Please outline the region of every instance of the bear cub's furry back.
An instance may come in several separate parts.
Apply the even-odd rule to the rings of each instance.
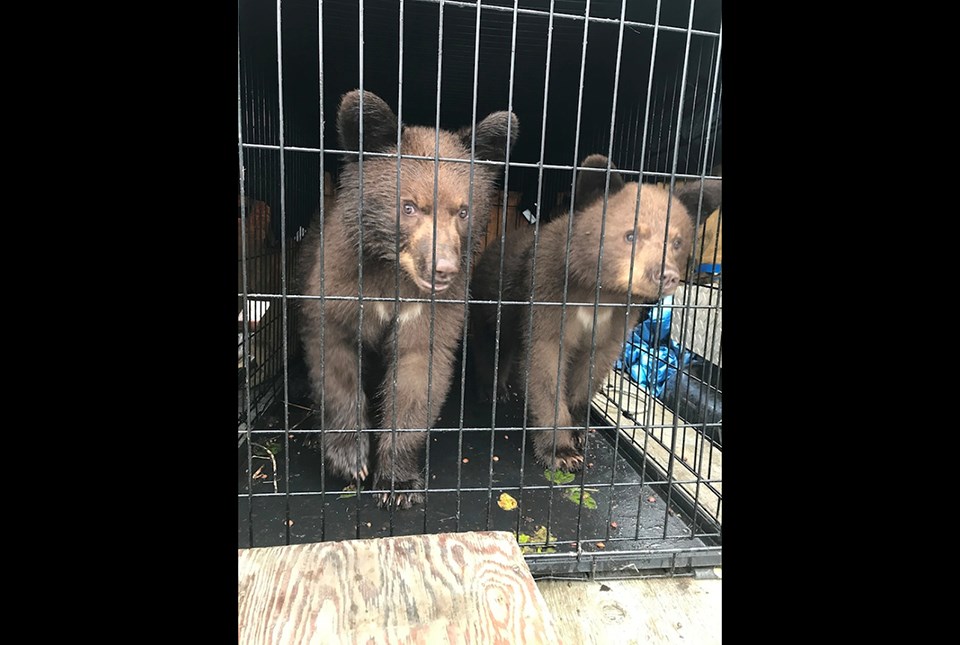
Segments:
[[[699,204],[702,219],[719,205],[719,183],[704,183],[702,203],[700,182],[678,188],[671,201],[669,191],[656,185],[625,182],[617,172],[610,173],[600,272],[600,304],[595,317],[593,304],[566,306],[561,339],[561,306],[540,304],[532,306],[532,327],[530,306],[502,305],[497,394],[504,399],[512,376],[517,390],[522,392],[524,371],[529,364],[528,403],[533,426],[562,429],[533,431],[535,457],[550,469],[575,470],[583,465],[582,432],[571,426],[583,426],[591,398],[605,380],[624,344],[624,327],[628,294],[633,305],[656,303],[662,295],[673,294],[685,272],[694,237],[694,223]],[[531,301],[531,276],[536,262],[532,300],[544,302],[594,303],[597,298],[597,279],[608,158],[591,154],[580,165],[599,170],[581,170],[577,179],[572,223],[568,212],[542,226],[535,259],[533,226],[510,233],[505,248],[502,301]],[[468,342],[474,375],[482,395],[492,395],[496,305],[475,305],[471,311],[471,327]],[[499,240],[486,249],[474,273],[471,298],[497,300],[501,247]],[[628,333],[639,321],[644,308],[631,306]],[[595,332],[594,367],[590,375],[591,351]],[[567,258],[568,229],[571,225],[570,250]],[[639,189],[639,214],[634,224]],[[564,298],[565,273],[569,278]]]
[[[335,204],[325,218],[321,242],[319,217],[303,241],[301,293],[308,295],[347,296],[349,300],[302,300],[301,337],[315,403],[322,410],[326,431],[351,430],[326,433],[322,448],[329,469],[335,475],[360,482],[373,472],[373,488],[383,490],[377,499],[381,506],[393,504],[405,508],[422,500],[419,458],[426,439],[426,432],[376,432],[376,464],[371,460],[370,433],[357,431],[372,428],[424,429],[435,422],[450,386],[457,345],[463,330],[467,259],[483,240],[499,167],[477,163],[473,169],[473,191],[470,195],[470,164],[445,161],[403,159],[397,164],[398,119],[389,106],[372,92],[363,93],[363,152],[388,153],[395,156],[379,157],[363,155],[362,182],[357,153],[345,155]],[[439,131],[439,157],[470,160],[471,138],[475,137],[476,159],[502,161],[518,135],[518,121],[511,112],[498,112],[458,132]],[[360,150],[360,91],[353,91],[342,97],[337,116],[338,143],[345,150]],[[386,374],[372,402],[363,395],[358,368],[358,345],[377,354]],[[400,131],[402,154],[434,157],[436,131],[431,127],[403,126]],[[431,357],[431,297],[461,302],[436,303]],[[396,305],[396,296],[428,300]],[[361,282],[358,264],[362,264],[362,314],[358,299]]]

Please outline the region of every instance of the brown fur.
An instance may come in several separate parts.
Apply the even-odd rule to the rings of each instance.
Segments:
[[[357,297],[362,223],[362,297],[431,298],[461,300],[461,304],[436,303],[433,327],[432,382],[428,385],[431,340],[430,303],[365,302],[361,310],[358,300],[303,301],[301,338],[317,405],[322,407],[326,429],[392,428],[395,408],[397,429],[426,428],[435,421],[450,385],[456,349],[463,328],[466,260],[483,239],[498,169],[488,165],[475,165],[471,212],[470,164],[442,162],[402,159],[398,193],[396,157],[363,157],[362,212],[360,208],[360,172],[356,154],[346,156],[335,205],[324,223],[322,244],[318,222],[305,236],[302,287],[303,294]],[[376,466],[372,469],[374,489],[422,489],[419,459],[427,434],[420,432],[376,433]],[[370,433],[326,433],[323,451],[331,472],[348,479],[364,480],[370,469]],[[364,152],[396,153],[397,118],[384,101],[368,91],[364,95]],[[500,111],[484,119],[476,128],[476,158],[503,161],[510,122],[511,146],[519,131],[515,115]],[[353,91],[342,97],[337,120],[340,145],[347,150],[359,150],[359,91]],[[359,345],[376,354],[386,372],[373,403],[363,395],[357,368]],[[403,126],[401,153],[433,157],[436,136],[433,127]],[[439,132],[439,156],[469,160],[471,128],[457,133]],[[384,492],[379,504],[407,507],[423,498],[419,492]],[[370,363],[364,361],[364,375],[370,374]],[[471,249],[467,245],[468,231],[472,226]]]
[[[590,306],[567,306],[561,339],[561,306],[535,305],[531,308],[517,305],[502,307],[497,389],[502,398],[512,375],[520,376],[529,361],[528,403],[534,427],[560,427],[584,424],[591,397],[601,385],[624,345],[624,327],[629,331],[638,324],[643,308],[631,306],[628,316],[626,306],[598,307]],[[691,213],[698,207],[699,185],[686,185],[670,199],[669,191],[657,186],[625,183],[618,174],[612,172],[607,200],[599,302],[625,305],[630,292],[632,304],[650,304],[675,291],[686,268],[695,234]],[[534,300],[546,302],[595,302],[606,172],[584,170],[578,175],[569,259],[565,255],[570,214],[565,214],[542,226],[537,246]],[[529,301],[531,297],[530,275],[533,268],[533,226],[508,239],[504,256],[503,301]],[[470,337],[475,373],[483,393],[492,391],[496,305],[474,305]],[[574,470],[582,466],[582,433],[569,428],[552,431],[536,431],[532,437],[537,460],[552,469]],[[472,298],[496,300],[501,246],[499,240],[485,251],[473,277]],[[582,166],[607,169],[607,157],[592,155],[583,161]],[[593,378],[590,374],[591,340],[596,326]],[[705,189],[702,210],[710,208],[714,193]],[[638,188],[641,194],[636,230],[634,223]],[[563,295],[565,268],[569,274],[566,299]],[[626,236],[633,232],[635,245]]]

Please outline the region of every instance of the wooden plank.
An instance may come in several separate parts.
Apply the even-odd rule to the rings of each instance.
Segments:
[[[718,207],[702,224],[702,229],[699,234],[701,237],[697,244],[700,251],[700,255],[698,264],[707,263],[711,263],[722,264],[722,223],[720,220],[720,210]]]
[[[522,194],[515,191],[508,192],[507,199],[506,215],[504,220],[502,211],[503,205],[503,191],[497,191],[494,202],[491,207],[484,241],[480,251],[482,251],[500,239],[501,231],[501,220],[505,222],[507,239],[509,239],[511,231],[521,227],[521,221],[525,226],[528,221],[518,213],[518,207]]]
[[[550,613],[523,559],[514,535],[506,532],[475,532],[322,543],[239,550],[238,562],[238,617],[239,643],[360,643],[373,645],[384,643],[557,643]]]
[[[646,446],[647,456],[674,478],[683,489],[719,523],[722,521],[722,450],[704,439],[693,427],[677,433],[677,441],[673,449],[674,460],[670,459],[671,429],[664,430],[663,446],[652,438],[661,435],[658,429],[629,428],[620,430],[621,437],[634,442],[642,448]],[[635,423],[620,415],[620,425],[642,425],[673,426],[674,414],[655,398],[643,390],[633,381],[612,370],[608,377],[609,396],[603,392],[594,397],[593,403],[603,414],[610,425],[615,425],[617,421],[618,403],[639,422]],[[697,483],[698,479],[709,479],[716,493],[703,483]],[[686,422],[677,416],[681,429]],[[650,432],[652,436],[645,441],[644,432]]]
[[[722,616],[722,580],[681,577],[631,580],[587,581],[542,580],[538,584],[553,617],[557,631],[562,634],[565,645],[618,643],[623,645],[646,644],[661,645],[683,643],[710,645],[721,643]]]

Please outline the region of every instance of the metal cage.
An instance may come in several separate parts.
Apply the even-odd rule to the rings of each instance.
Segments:
[[[520,227],[539,227],[573,210],[571,195],[586,154],[602,153],[625,179],[670,187],[719,175],[722,124],[721,21],[719,0],[664,3],[659,0],[404,0],[240,0],[238,32],[238,466],[238,546],[246,547],[409,534],[492,529],[515,532],[534,574],[673,575],[721,564],[722,450],[720,337],[722,332],[721,211],[697,218],[692,260],[673,301],[648,307],[648,320],[672,313],[668,339],[656,328],[653,347],[670,340],[686,358],[658,389],[642,382],[627,364],[631,349],[654,373],[664,365],[624,322],[625,349],[615,365],[589,365],[601,386],[581,424],[587,442],[583,469],[570,473],[550,471],[533,460],[527,434],[532,425],[522,391],[515,400],[478,403],[467,368],[469,309],[478,299],[458,300],[467,313],[451,385],[437,421],[429,426],[423,462],[424,501],[410,509],[379,508],[373,491],[327,474],[322,453],[305,445],[306,437],[343,431],[325,427],[308,387],[297,330],[299,295],[290,287],[299,267],[301,239],[317,209],[322,221],[334,207],[344,151],[336,145],[335,114],[341,95],[356,88],[374,91],[394,108],[400,122],[455,130],[497,109],[518,114],[522,134],[500,167],[495,207],[481,244],[503,243]],[[439,292],[416,299],[363,297],[362,276],[355,299],[368,317],[377,303],[419,302],[429,308],[446,301]],[[552,306],[587,305],[600,312],[599,288],[595,302],[571,303],[566,294]],[[374,369],[358,351],[358,371]],[[494,347],[511,331],[497,327]],[[487,300],[500,311],[509,300]]]

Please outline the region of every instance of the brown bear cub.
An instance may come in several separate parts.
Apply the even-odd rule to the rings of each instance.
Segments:
[[[335,206],[326,214],[321,239],[319,221],[315,221],[302,243],[300,294],[348,297],[341,300],[302,299],[301,337],[313,395],[328,430],[392,429],[395,410],[396,429],[426,429],[436,420],[451,383],[456,349],[463,329],[467,258],[484,238],[499,166],[474,164],[472,197],[470,193],[470,164],[445,161],[403,159],[397,164],[398,119],[387,104],[373,93],[363,93],[363,152],[388,153],[395,156],[363,156],[362,176],[357,153],[344,155]],[[422,500],[422,478],[419,461],[427,436],[425,431],[376,433],[376,465],[371,468],[370,432],[326,433],[322,448],[328,468],[335,475],[360,483],[372,472],[373,488],[388,491],[378,495],[378,505],[408,508]],[[518,135],[518,120],[511,112],[498,112],[456,133],[439,131],[439,157],[470,160],[471,139],[475,132],[475,159],[502,161]],[[338,144],[345,150],[360,150],[360,93],[357,89],[342,96],[337,116]],[[434,157],[436,132],[432,127],[401,126],[401,154]],[[357,359],[362,350],[364,381],[369,373],[368,354],[372,351],[385,373],[373,403],[363,394]],[[433,326],[432,380],[428,387],[431,338],[431,302],[395,303],[394,297],[429,299],[458,300],[460,304],[436,302]],[[366,298],[388,298],[392,301],[370,301]]]
[[[633,304],[652,304],[677,289],[691,253],[698,205],[702,220],[719,204],[719,183],[705,183],[701,198],[700,182],[683,186],[670,198],[669,190],[651,184],[626,183],[618,173],[610,174],[600,271],[600,302],[620,305],[599,307],[579,305],[567,306],[561,339],[561,306],[532,305],[532,328],[530,306],[502,305],[500,350],[497,380],[498,398],[507,398],[507,383],[513,375],[521,392],[523,373],[529,361],[528,405],[533,426],[562,428],[582,424],[594,393],[601,387],[625,344],[624,329],[628,292]],[[606,172],[581,170],[576,183],[569,260],[565,260],[570,214],[563,214],[542,226],[534,259],[534,228],[529,226],[507,237],[503,266],[503,301],[531,301],[531,273],[535,265],[534,301],[595,303],[606,178]],[[478,304],[471,309],[470,345],[475,377],[482,395],[492,393],[496,305]],[[533,431],[534,452],[539,462],[551,469],[576,470],[583,465],[583,430],[567,429]],[[486,249],[475,271],[470,297],[477,300],[497,300],[500,258],[500,240]],[[603,155],[589,155],[581,166],[606,170],[608,161]],[[639,323],[645,308],[631,306],[627,332]],[[596,321],[593,374],[590,381],[591,347]],[[640,192],[639,216],[634,228],[638,188]],[[564,299],[565,273],[569,278]]]

